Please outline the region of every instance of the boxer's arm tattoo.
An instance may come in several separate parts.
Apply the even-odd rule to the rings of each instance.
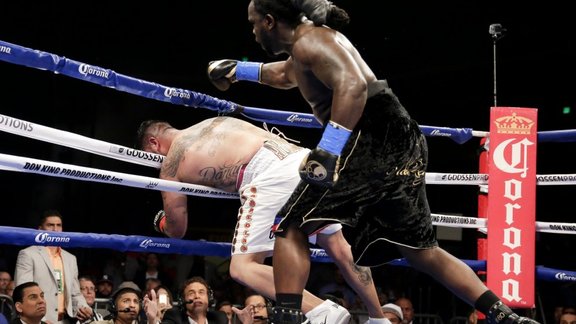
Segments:
[[[179,145],[173,145],[172,149],[171,147],[170,157],[165,158],[162,164],[160,175],[164,177],[175,178],[181,160],[184,155],[185,150]]]
[[[362,284],[366,286],[372,283],[372,280],[371,271],[369,267],[363,267],[359,266],[352,262],[351,261],[351,265],[353,270],[357,275],[359,280]]]

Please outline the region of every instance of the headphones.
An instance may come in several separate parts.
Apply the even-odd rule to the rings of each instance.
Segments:
[[[11,297],[7,295],[1,294],[0,295],[0,315],[3,315],[10,323],[13,319],[17,318],[17,311],[16,311],[14,303]]]
[[[273,314],[273,308],[274,306],[272,302],[269,298],[263,296],[265,300],[266,307],[268,316],[270,318]]]

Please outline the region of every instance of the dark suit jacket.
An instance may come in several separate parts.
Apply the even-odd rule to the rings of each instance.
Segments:
[[[10,324],[22,324],[22,322],[19,317],[17,317],[11,321]],[[41,320],[41,324],[47,324],[46,322],[42,321]]]
[[[185,311],[183,311],[178,307],[174,307],[174,308],[167,310],[163,317],[161,324],[188,324],[188,317]],[[225,313],[220,311],[208,311],[207,315],[208,323],[211,324],[228,324],[228,319]]]

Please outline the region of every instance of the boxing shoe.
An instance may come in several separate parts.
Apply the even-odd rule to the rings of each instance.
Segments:
[[[386,318],[370,318],[363,324],[392,324],[390,320]]]
[[[343,307],[337,304],[330,300],[325,300],[324,302],[314,308],[309,312],[306,315],[307,320],[303,323],[316,324],[347,324],[350,322],[351,316],[349,312]]]
[[[513,314],[509,316],[504,323],[507,324],[540,324],[540,323],[532,319],[527,317],[523,317],[516,314]]]
[[[287,308],[283,307],[275,306],[272,311],[272,319],[268,321],[271,324],[298,324],[302,323],[304,317],[301,311],[296,309]]]
[[[487,318],[487,323],[490,324],[540,324],[540,323],[532,319],[525,317],[520,316],[515,313],[506,305],[501,301],[497,301],[490,309]]]

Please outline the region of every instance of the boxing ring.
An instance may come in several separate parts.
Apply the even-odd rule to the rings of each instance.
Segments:
[[[208,109],[220,115],[230,115],[276,125],[312,128],[320,127],[313,115],[296,112],[272,110],[242,105],[189,90],[171,87],[117,73],[112,70],[9,43],[0,40],[0,60],[10,63],[48,71],[142,97],[187,107]],[[12,245],[55,245],[67,248],[97,248],[123,251],[169,253],[188,255],[230,257],[230,243],[184,240],[146,236],[69,232],[48,232],[18,227],[0,226],[0,243]],[[40,174],[44,176],[132,187],[151,190],[181,192],[189,195],[210,198],[238,199],[238,195],[207,187],[112,171],[0,153],[0,170],[7,171]],[[112,159],[158,169],[163,161],[162,156],[138,150],[118,144],[103,141],[0,114],[0,131],[75,149]],[[426,172],[427,185],[449,185],[474,186],[487,193],[489,174],[447,173]],[[460,128],[420,126],[426,137],[447,137],[457,144],[462,144],[478,138],[484,139],[489,138],[489,132]],[[458,216],[433,213],[432,217],[434,226],[475,229],[485,234],[488,227],[488,219],[476,216]],[[557,269],[537,265],[534,270],[537,280],[556,282],[576,282],[576,271]],[[569,235],[576,234],[576,223],[535,221],[535,232]],[[537,131],[537,143],[555,142],[560,143],[576,142],[576,130],[558,130],[554,131]],[[535,179],[538,186],[576,185],[576,174],[538,174]],[[486,260],[462,260],[478,273],[486,270]],[[312,259],[316,262],[332,262],[322,249],[312,248]],[[390,264],[399,266],[408,266],[404,260],[398,259]]]

